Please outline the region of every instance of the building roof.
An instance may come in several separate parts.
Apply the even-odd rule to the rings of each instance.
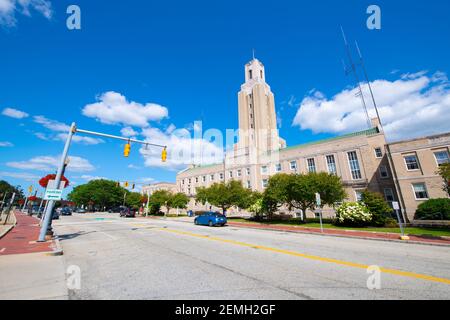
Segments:
[[[377,127],[365,130],[351,133],[339,136],[309,142],[302,144],[297,145],[284,148],[278,150],[281,152],[290,150],[295,149],[307,147],[312,145],[316,145],[335,141],[358,136],[369,136],[374,135],[380,133],[379,129]]]

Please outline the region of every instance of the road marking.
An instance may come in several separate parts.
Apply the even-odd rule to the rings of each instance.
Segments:
[[[273,252],[304,258],[312,260],[324,262],[356,268],[366,269],[370,266],[367,265],[351,262],[330,258],[311,255],[293,251],[246,243],[238,241],[198,234],[166,228],[159,228],[158,230],[177,234],[190,236],[203,239],[215,241],[237,245],[257,249]],[[441,283],[448,284],[450,285],[450,279],[436,277],[427,275],[387,268],[380,268],[381,272],[406,277]]]

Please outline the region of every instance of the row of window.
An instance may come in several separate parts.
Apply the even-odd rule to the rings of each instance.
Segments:
[[[352,151],[347,153],[349,164],[350,169],[353,180],[357,180],[362,179],[362,176],[358,158],[356,151]],[[337,167],[335,157],[334,155],[327,155],[326,158],[328,172],[331,174],[337,174]],[[189,178],[180,182],[184,185],[186,180],[189,185],[194,181],[199,184],[200,178],[204,184],[207,180],[207,176],[205,175],[201,177]],[[314,158],[307,158],[307,164],[308,172],[316,172],[316,164]],[[297,160],[289,161],[289,167],[291,171],[297,172],[298,167]],[[389,176],[388,171],[385,165],[382,170],[380,167],[380,175],[385,178]],[[261,175],[269,175],[269,166],[261,166]],[[275,172],[282,172],[282,167],[281,163],[277,163],[279,164],[275,164]],[[236,177],[242,177],[243,173],[243,169],[237,169],[236,172]],[[209,181],[211,182],[215,181],[216,175],[211,173],[209,176]],[[228,173],[228,178],[234,178],[234,171],[230,170]],[[219,173],[219,180],[224,180],[224,173]],[[245,172],[248,177],[250,174],[250,168],[246,168]]]
[[[420,164],[418,158],[416,154],[410,154],[412,155],[408,155],[404,156],[404,159],[407,170],[410,171],[419,170],[420,168]],[[445,164],[450,162],[449,154],[447,150],[443,150],[445,151],[440,151],[434,152],[435,159],[438,166]]]

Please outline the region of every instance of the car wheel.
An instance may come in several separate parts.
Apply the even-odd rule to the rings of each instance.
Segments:
[[[198,225],[198,222],[195,218],[194,223],[196,225]]]
[[[208,225],[211,227],[213,227],[213,222],[211,221],[209,221]]]

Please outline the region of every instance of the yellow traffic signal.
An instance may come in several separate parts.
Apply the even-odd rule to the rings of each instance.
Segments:
[[[125,182],[124,185],[126,188],[130,185],[129,184],[128,182]]]
[[[30,194],[31,194],[33,190],[33,186],[29,186],[28,190]]]
[[[166,147],[165,147],[162,152],[161,158],[162,160],[162,162],[166,162],[167,158],[167,151]]]
[[[124,152],[124,157],[128,157],[130,152],[131,146],[129,142],[125,145]]]
[[[116,187],[120,187],[120,182],[116,182]]]

